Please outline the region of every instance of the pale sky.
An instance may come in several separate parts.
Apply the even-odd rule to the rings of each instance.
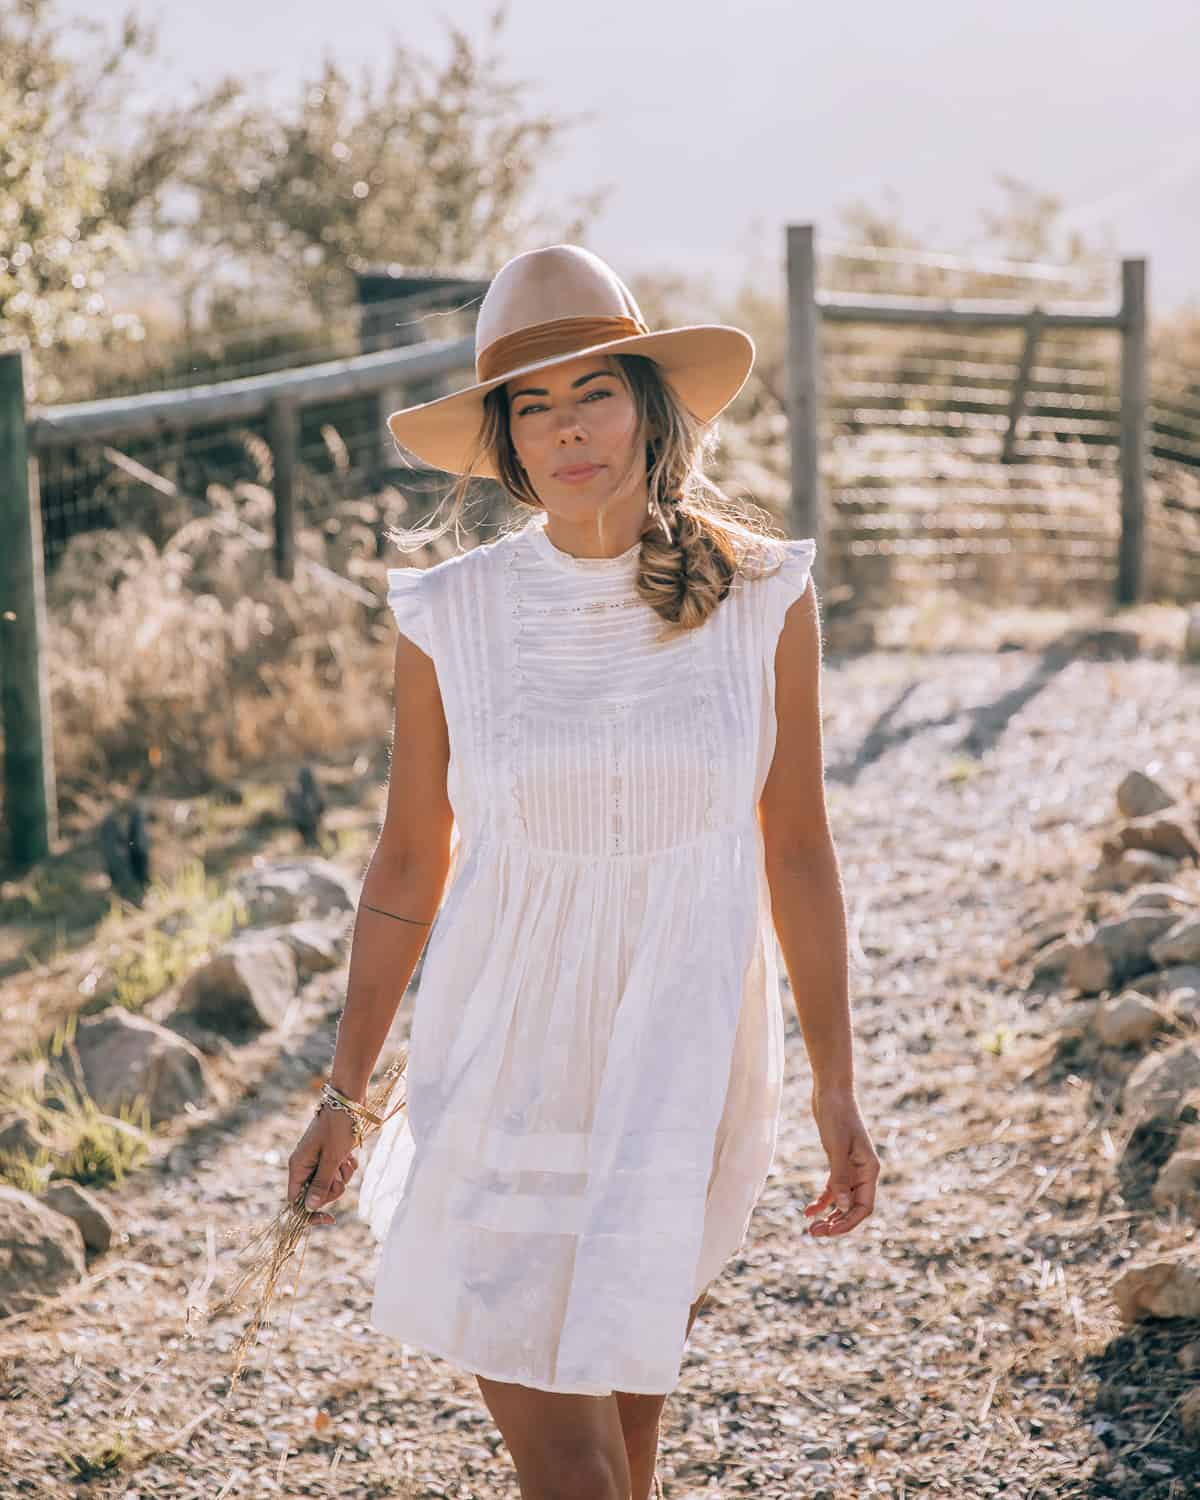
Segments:
[[[749,248],[781,264],[785,223],[811,220],[828,240],[843,237],[836,210],[858,199],[878,209],[891,208],[933,248],[960,252],[982,247],[981,213],[1005,205],[996,175],[1003,172],[1064,199],[1069,221],[1112,243],[1117,254],[1148,256],[1151,313],[1200,302],[1200,15],[1194,0],[1008,0],[1000,6],[933,0],[829,5],[790,0],[606,0],[596,4],[514,0],[501,38],[509,72],[534,82],[533,103],[554,113],[597,112],[598,120],[567,132],[562,154],[545,166],[543,192],[569,197],[600,183],[616,186],[586,243],[627,276],[647,268],[707,274],[722,288],[739,283]],[[324,0],[143,0],[138,14],[159,18],[162,60],[152,86],[165,92],[230,71],[257,77],[270,96],[285,99],[328,51],[349,69],[377,64],[395,37],[437,58],[444,56],[443,13],[480,40],[495,0],[455,0],[442,6],[363,0],[332,7]],[[115,21],[129,0],[63,0],[63,10]]]

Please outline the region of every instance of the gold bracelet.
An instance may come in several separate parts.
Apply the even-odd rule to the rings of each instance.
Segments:
[[[322,1086],[322,1092],[324,1096],[329,1098],[331,1102],[353,1113],[376,1127],[382,1123],[381,1118],[363,1104],[350,1098],[339,1090],[327,1080]]]
[[[365,1133],[363,1121],[354,1110],[350,1109],[340,1101],[324,1094],[317,1108],[318,1115],[325,1108],[339,1109],[349,1115],[352,1121],[355,1149],[361,1147]]]

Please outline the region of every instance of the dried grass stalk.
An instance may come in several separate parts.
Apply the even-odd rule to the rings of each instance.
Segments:
[[[273,1219],[253,1233],[239,1253],[239,1259],[250,1258],[248,1266],[229,1292],[216,1302],[201,1309],[191,1304],[186,1311],[189,1326],[195,1311],[210,1319],[229,1311],[249,1310],[249,1317],[233,1349],[230,1394],[237,1387],[248,1356],[264,1328],[271,1327],[271,1309],[284,1270],[298,1253],[300,1257],[292,1290],[295,1297],[314,1213],[326,1210],[308,1210],[304,1201],[316,1171],[315,1166],[293,1200],[286,1202]],[[384,1072],[378,1084],[368,1091],[364,1106],[379,1118],[378,1126],[364,1122],[363,1141],[407,1105],[406,1095],[393,1099],[408,1062],[405,1049]]]

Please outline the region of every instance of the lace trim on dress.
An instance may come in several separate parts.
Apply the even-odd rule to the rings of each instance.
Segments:
[[[536,552],[550,562],[569,571],[575,569],[590,572],[629,571],[636,574],[636,560],[641,548],[641,538],[624,552],[610,557],[582,557],[571,554],[558,547],[549,537],[546,530],[548,519],[545,511],[537,513],[528,524],[529,538]]]

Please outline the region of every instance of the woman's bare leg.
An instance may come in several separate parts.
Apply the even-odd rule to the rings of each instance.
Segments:
[[[622,1428],[614,1395],[600,1397],[549,1392],[515,1383],[495,1381],[476,1375],[481,1394],[505,1441],[517,1472],[522,1500],[629,1500],[630,1478]]]
[[[483,1400],[498,1427],[516,1468],[522,1500],[601,1500],[648,1500],[657,1455],[658,1423],[667,1394],[616,1393],[603,1397],[563,1394],[476,1376]],[[690,1308],[687,1333],[707,1295],[707,1290]]]
[[[652,1485],[658,1454],[660,1419],[668,1394],[628,1393],[617,1391],[615,1395],[623,1431],[632,1489],[632,1500],[652,1500]],[[696,1316],[708,1295],[708,1287],[691,1306],[685,1336],[689,1335]]]

